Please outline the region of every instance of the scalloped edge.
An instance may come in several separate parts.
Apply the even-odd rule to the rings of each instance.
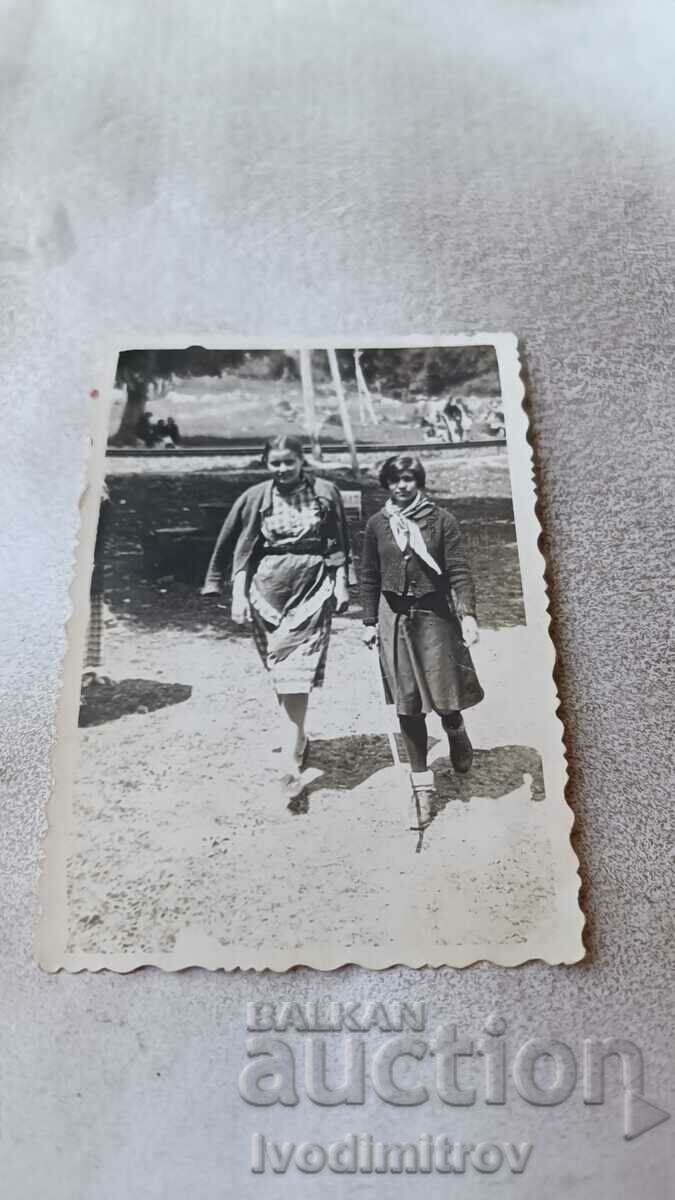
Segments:
[[[532,401],[526,394],[517,336],[512,333],[478,333],[447,336],[363,337],[238,337],[222,330],[215,334],[194,333],[157,336],[153,333],[107,339],[97,358],[92,387],[98,394],[89,411],[89,463],[80,497],[80,530],[72,557],[73,579],[69,594],[71,610],[66,626],[66,645],[51,764],[52,791],[47,805],[33,949],[39,965],[48,972],[112,971],[125,974],[147,966],[166,972],[191,969],[285,972],[298,966],[332,972],[346,965],[381,971],[399,966],[418,969],[463,968],[482,962],[512,968],[537,959],[551,965],[574,964],[584,958],[584,917],[579,904],[580,881],[579,862],[571,841],[575,816],[567,801],[569,777],[556,679],[560,666],[551,634],[549,571],[543,551],[531,431],[526,405]],[[271,348],[288,346],[349,348],[356,343],[381,347],[446,346],[492,344],[497,354],[507,438],[511,487],[527,627],[532,635],[532,658],[546,711],[548,751],[542,755],[546,797],[550,807],[551,845],[556,876],[557,926],[517,945],[498,944],[427,946],[401,947],[394,955],[372,946],[335,948],[307,945],[303,949],[266,947],[263,951],[225,946],[199,928],[184,928],[173,951],[157,954],[138,952],[70,955],[67,951],[67,834],[71,820],[71,797],[78,753],[77,715],[79,706],[80,670],[86,634],[89,587],[99,501],[104,478],[109,405],[118,353],[125,347],[144,345],[155,348],[200,345],[210,348]]]

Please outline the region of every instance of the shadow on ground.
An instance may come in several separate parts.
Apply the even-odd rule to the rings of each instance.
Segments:
[[[496,799],[508,795],[529,782],[533,802],[545,799],[541,759],[537,751],[530,747],[513,745],[475,751],[473,765],[469,773],[462,776],[455,774],[448,757],[438,757],[431,763],[438,795],[431,816],[432,822],[452,800],[467,802],[476,797]],[[344,791],[356,788],[377,772],[393,764],[387,738],[382,735],[360,735],[351,737],[312,740],[308,765],[313,776],[301,794],[288,807],[298,815],[308,812],[312,793],[320,791]],[[438,743],[436,739],[430,739],[430,751]]]
[[[312,739],[308,764],[312,769],[322,773],[307,786],[308,794],[318,789],[336,791],[351,791],[379,770],[392,765],[392,759],[386,735],[355,735],[354,736],[330,739]]]
[[[437,758],[431,765],[437,774],[436,783],[441,803],[454,799],[467,801],[474,797],[497,799],[510,793],[522,786],[526,775],[531,778],[532,800],[540,801],[545,798],[543,775],[541,759],[537,751],[529,746],[508,745],[485,750],[475,750],[472,768],[466,775],[456,775],[448,757]]]
[[[146,714],[167,706],[174,705],[188,700],[192,694],[192,686],[139,679],[127,679],[122,681],[96,680],[82,690],[78,723],[80,727],[101,725],[131,714]]]

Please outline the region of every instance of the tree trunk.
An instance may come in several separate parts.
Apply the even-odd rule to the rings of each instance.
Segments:
[[[306,428],[310,438],[312,457],[318,461],[322,461],[322,453],[319,436],[312,376],[311,359],[311,353],[308,349],[299,350],[299,355]]]
[[[355,350],[354,354],[355,374],[361,409],[364,409],[367,416],[373,424],[379,424],[379,419],[373,405],[372,398],[365,379],[360,363],[361,350]]]
[[[136,431],[138,423],[144,412],[148,396],[148,383],[144,380],[127,383],[126,392],[126,401],[118,430],[109,440],[109,444],[117,446],[135,446],[138,440]]]
[[[357,477],[361,474],[354,436],[336,355],[334,348],[326,350],[334,388],[336,393],[345,439],[349,448],[352,470]]]

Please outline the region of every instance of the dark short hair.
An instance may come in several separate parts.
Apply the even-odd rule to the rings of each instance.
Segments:
[[[293,434],[284,434],[268,439],[264,447],[262,455],[262,461],[264,465],[268,464],[269,456],[271,452],[277,450],[288,451],[295,455],[301,462],[305,461],[303,444],[301,438]]]
[[[388,458],[381,467],[379,475],[379,482],[383,488],[388,488],[391,483],[397,482],[401,475],[405,472],[412,474],[419,488],[424,488],[426,480],[425,469],[419,457],[408,454],[398,454]]]

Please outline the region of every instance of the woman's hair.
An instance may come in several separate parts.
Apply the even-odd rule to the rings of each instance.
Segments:
[[[262,463],[267,466],[270,453],[276,450],[288,451],[295,455],[304,464],[305,460],[303,444],[301,438],[292,434],[284,434],[268,439],[264,447],[262,455]]]
[[[404,472],[409,472],[414,478],[419,488],[424,488],[426,480],[425,469],[419,457],[409,454],[398,454],[387,459],[381,467],[379,475],[379,482],[383,488],[388,488],[390,484],[396,482]]]

